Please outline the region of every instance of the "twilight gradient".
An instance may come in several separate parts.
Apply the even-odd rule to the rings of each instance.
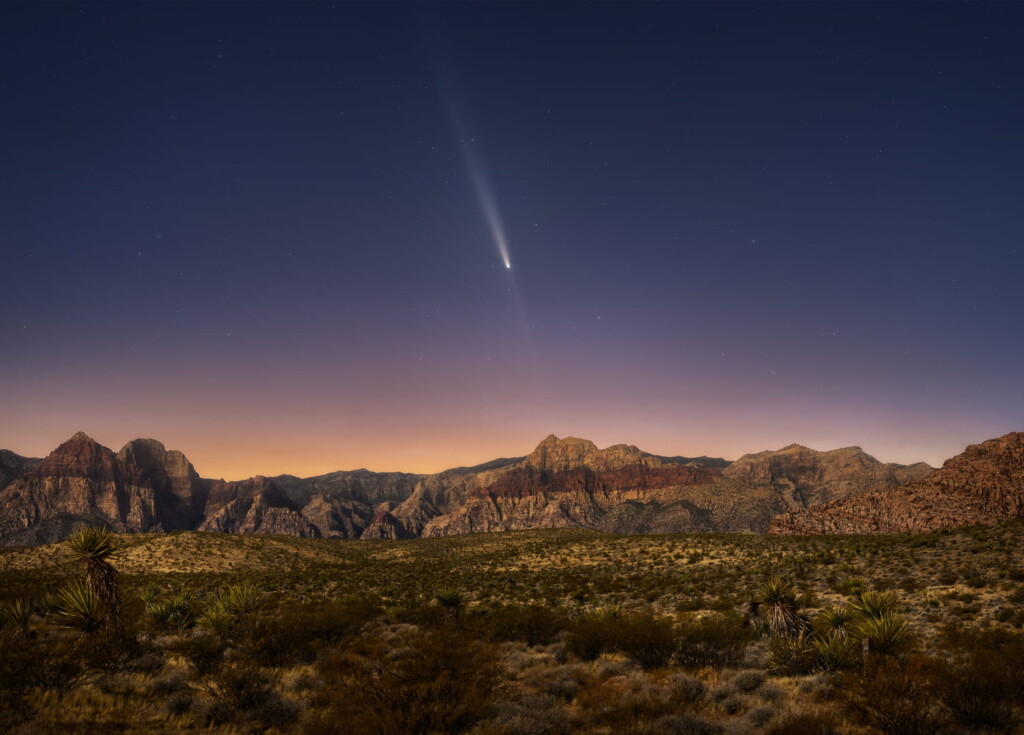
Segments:
[[[0,5],[0,248],[0,446],[38,457],[79,429],[112,447],[148,435],[184,451],[203,475],[312,474],[341,469],[428,471],[526,453],[548,432],[630,444],[661,454],[735,456],[799,441],[820,450],[857,443],[882,460],[940,462],[970,443],[1024,427],[1024,240],[1022,4],[340,4],[7,4]],[[496,245],[495,221],[514,267],[507,270]]]

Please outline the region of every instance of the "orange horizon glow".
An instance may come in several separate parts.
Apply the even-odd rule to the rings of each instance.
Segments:
[[[458,440],[451,438],[430,439],[420,436],[418,442],[403,447],[372,446],[364,439],[358,442],[359,448],[348,451],[329,448],[323,441],[305,447],[284,437],[275,442],[271,437],[254,437],[244,446],[235,438],[190,441],[173,431],[162,437],[158,435],[123,437],[108,431],[92,432],[82,427],[85,433],[115,453],[131,439],[151,438],[162,442],[167,449],[182,451],[201,476],[213,479],[241,480],[258,475],[268,476],[287,475],[310,477],[341,471],[364,469],[376,472],[400,472],[416,474],[432,474],[457,467],[478,465],[498,458],[526,456],[550,433],[563,437],[576,436],[593,441],[602,449],[615,444],[631,444],[648,453],[663,456],[706,456],[734,460],[745,454],[778,449],[793,443],[802,444],[818,451],[826,451],[854,445],[849,443],[822,444],[797,439],[776,441],[770,445],[737,446],[725,443],[715,450],[709,441],[695,439],[675,445],[664,441],[644,440],[599,441],[585,431],[537,433],[510,432],[502,437],[480,436]],[[56,441],[45,434],[14,441],[4,432],[0,446],[23,456],[44,457],[76,432],[68,430]],[[937,467],[947,458],[898,456],[893,452],[856,443],[879,461],[906,464],[923,461]],[[961,446],[948,456],[963,451]],[[991,437],[978,437],[975,443]]]

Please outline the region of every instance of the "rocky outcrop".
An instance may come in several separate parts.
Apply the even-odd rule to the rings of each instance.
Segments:
[[[748,455],[731,464],[721,460],[657,457],[625,444],[599,449],[591,441],[570,437],[561,439],[552,435],[543,440],[529,456],[491,468],[451,471],[423,478],[407,500],[369,525],[363,536],[378,538],[443,535],[547,527],[585,527],[625,533],[659,533],[693,531],[766,531],[772,517],[796,507],[809,507],[868,488],[893,487],[932,470],[926,465],[907,467],[883,464],[856,448],[821,453],[794,444],[779,451]]]
[[[769,527],[772,533],[798,534],[919,532],[966,525],[994,523],[1008,519],[1024,517],[1024,433],[1012,433],[967,448],[963,453],[946,461],[942,468],[917,481],[898,488],[855,495],[814,509],[788,513],[773,520]]]
[[[0,539],[5,543],[43,543],[59,540],[77,528],[87,525],[106,525],[119,532],[162,531],[189,528],[201,514],[205,484],[179,452],[167,452],[161,443],[151,440],[137,440],[128,444],[116,455],[80,431],[0,492]]]
[[[210,488],[206,517],[196,530],[203,531],[245,534],[276,534],[306,537],[320,537],[320,531],[303,516],[281,488],[267,478],[259,476],[243,481],[233,482],[215,481]]]
[[[300,478],[290,475],[283,475],[270,478],[278,485],[285,490],[291,499],[303,505],[318,496],[341,498],[370,506],[374,506],[384,502],[400,502],[409,497],[422,475],[396,472],[375,473],[365,469],[350,471],[343,471],[307,478]]]
[[[40,463],[41,459],[24,457],[8,450],[0,449],[0,490],[23,476],[31,469]]]
[[[750,487],[772,488],[777,491],[789,510],[813,507],[856,494],[902,485],[920,479],[934,470],[929,465],[922,463],[912,465],[884,464],[867,454],[859,446],[820,452],[795,443],[780,450],[745,455],[728,466],[722,475]]]
[[[623,444],[601,449],[583,438],[547,436],[529,455],[427,475],[350,470],[305,479],[287,475],[234,482],[203,480],[183,455],[150,438],[131,441],[116,454],[79,432],[34,466],[7,462],[20,476],[0,491],[0,544],[34,544],[60,540],[82,525],[102,524],[123,532],[166,531],[184,529],[236,533],[284,534],[321,537],[394,539],[532,528],[583,527],[630,533],[661,533],[691,531],[766,531],[772,518],[794,509],[809,508],[877,488],[889,489],[922,477],[931,467],[884,465],[855,447],[821,453],[795,444],[778,451],[747,455],[732,463],[712,458],[660,457]]]

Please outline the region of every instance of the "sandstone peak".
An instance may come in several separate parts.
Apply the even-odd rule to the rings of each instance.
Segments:
[[[73,443],[88,442],[86,443],[96,444],[97,442],[85,433],[81,431],[78,431],[72,436],[64,442],[64,444]]]
[[[597,447],[593,442],[589,440],[571,436],[560,438],[553,434],[549,434],[536,448],[556,446],[574,446],[583,448],[590,451],[597,451]]]
[[[167,452],[166,447],[163,443],[155,439],[149,438],[137,438],[126,443],[122,448],[118,454],[122,454],[132,449],[143,448],[154,454],[162,454]]]

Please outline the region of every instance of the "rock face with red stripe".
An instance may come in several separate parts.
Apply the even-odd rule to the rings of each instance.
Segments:
[[[959,526],[996,523],[1005,520],[1024,517],[1024,433],[1012,433],[967,448],[963,453],[946,461],[942,468],[913,483],[896,488],[859,494],[829,503],[818,508],[789,513],[774,519],[770,525],[770,532],[784,534],[841,534],[919,532]]]
[[[105,525],[119,532],[168,531],[186,529],[231,533],[282,534],[314,537],[395,539],[507,530],[568,527],[632,533],[660,533],[694,531],[765,531],[775,516],[877,489],[890,490],[930,472],[928,465],[884,465],[855,447],[821,453],[795,444],[778,451],[747,455],[732,463],[717,459],[656,456],[624,444],[601,449],[586,439],[547,437],[529,455],[428,475],[350,471],[303,479],[286,475],[231,481],[201,479],[184,455],[150,439],[134,440],[115,453],[79,432],[41,461],[7,462],[16,478],[0,490],[0,543],[25,545],[58,541],[84,525]]]
[[[854,492],[877,487],[892,487],[919,477],[932,469],[926,465],[907,467],[883,464],[856,448],[820,453],[795,444],[780,451],[745,456],[733,464],[720,460],[657,457],[625,444],[599,449],[590,441],[570,437],[562,439],[552,435],[546,438],[529,456],[494,467],[443,473],[422,479],[409,498],[387,515],[387,537],[402,536],[431,536],[534,528],[581,527],[631,533],[660,533],[690,531],[765,531],[772,517],[796,507],[806,507]],[[366,534],[385,537],[371,525]]]

